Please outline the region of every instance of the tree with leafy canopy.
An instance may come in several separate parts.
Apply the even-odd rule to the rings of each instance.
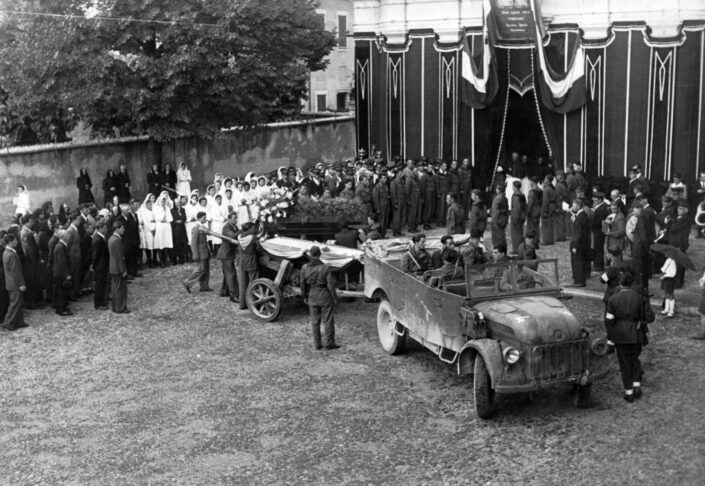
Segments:
[[[327,55],[335,44],[334,35],[326,31],[315,10],[317,3],[309,0],[22,0],[14,2],[0,0],[0,62],[0,84],[7,92],[7,108],[16,126],[28,115],[41,141],[59,138],[64,124],[78,119],[93,125],[94,135],[112,135],[116,126],[122,135],[147,134],[159,141],[188,136],[210,137],[226,126],[251,126],[297,116],[307,92],[308,72],[325,68]],[[35,12],[49,15],[31,15],[17,12]]]

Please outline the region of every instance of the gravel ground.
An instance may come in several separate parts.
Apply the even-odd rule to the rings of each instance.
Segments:
[[[75,318],[59,318],[46,311],[34,311],[28,318],[31,328],[0,336],[0,485],[67,484],[509,484],[700,484],[705,470],[705,420],[702,413],[705,379],[702,369],[705,344],[688,339],[698,326],[694,318],[681,317],[652,324],[652,342],[643,355],[645,369],[644,398],[632,405],[623,402],[618,373],[594,385],[592,409],[575,409],[564,389],[528,395],[501,396],[494,419],[482,422],[473,413],[470,381],[418,346],[398,358],[383,354],[376,335],[376,305],[356,301],[340,304],[336,337],[342,348],[335,351],[313,351],[304,306],[290,301],[278,323],[260,324],[214,293],[187,295],[177,281],[189,271],[183,266],[149,272],[129,287],[130,316],[94,311],[88,301],[77,304]],[[574,299],[567,303],[580,318],[599,326],[601,308],[594,300]]]

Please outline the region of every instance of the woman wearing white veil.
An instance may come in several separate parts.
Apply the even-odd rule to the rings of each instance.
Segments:
[[[16,196],[13,199],[13,203],[15,206],[15,215],[22,215],[29,214],[31,210],[30,197],[25,185],[18,185],[17,192]]]
[[[157,199],[156,204],[152,210],[155,220],[156,227],[154,241],[154,250],[159,252],[159,262],[162,267],[167,266],[167,254],[173,247],[173,239],[171,225],[173,218],[171,212],[173,204],[167,192],[163,191]]]
[[[190,195],[189,201],[184,208],[186,216],[185,228],[188,242],[190,249],[191,239],[191,233],[193,228],[198,225],[197,216],[198,211],[199,213],[199,206],[198,202],[199,196],[199,190],[193,190]]]
[[[179,168],[176,173],[177,181],[176,188],[177,194],[188,197],[191,192],[190,185],[192,178],[191,174],[185,163],[182,162]]]
[[[154,242],[154,238],[156,230],[156,220],[152,211],[153,205],[153,195],[148,192],[138,212],[140,239],[140,248],[145,251],[147,258],[147,263],[149,267],[153,267],[155,263],[153,256]]]

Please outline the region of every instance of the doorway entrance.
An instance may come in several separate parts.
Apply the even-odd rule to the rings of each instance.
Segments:
[[[532,166],[541,155],[547,161],[549,151],[542,131],[534,94],[530,89],[522,97],[514,89],[510,90],[505,131],[505,140],[503,148],[504,158],[507,162],[508,168],[512,166],[512,153],[517,152],[519,156],[526,155]]]

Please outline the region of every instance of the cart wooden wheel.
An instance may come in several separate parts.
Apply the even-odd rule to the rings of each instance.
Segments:
[[[281,313],[283,302],[281,291],[272,280],[264,278],[259,278],[250,283],[246,292],[246,300],[249,310],[256,319],[265,322],[270,322],[276,320]]]

